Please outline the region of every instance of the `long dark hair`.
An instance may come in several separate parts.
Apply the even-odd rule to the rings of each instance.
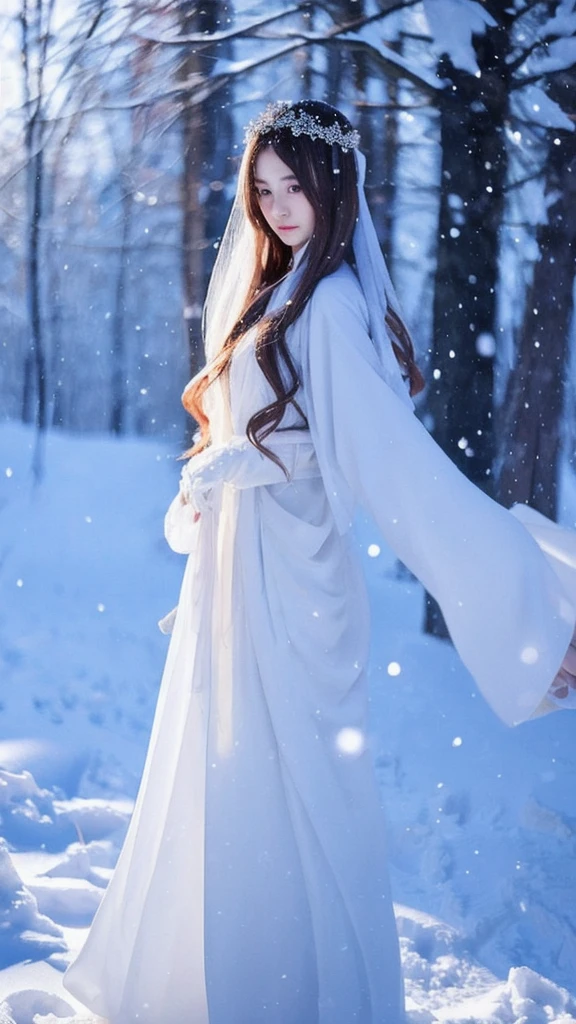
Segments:
[[[183,404],[200,426],[201,438],[188,454],[193,455],[205,448],[210,440],[209,421],[202,408],[202,396],[213,381],[227,371],[235,348],[247,331],[256,325],[255,358],[275,394],[275,400],[252,416],[247,425],[247,436],[258,449],[278,463],[277,457],[262,444],[267,436],[280,426],[287,405],[292,404],[306,422],[295,398],[300,382],[286,342],[286,330],[299,318],[319,281],[333,272],[347,259],[352,261],[352,239],[358,214],[357,177],[354,152],[304,134],[295,137],[289,127],[273,128],[269,131],[253,136],[246,147],[240,171],[240,185],[246,215],[256,231],[256,253],[255,270],[239,317],[214,360],[184,393]],[[277,155],[292,171],[315,213],[314,232],[309,240],[304,267],[290,304],[270,313],[264,313],[272,290],[289,269],[293,251],[273,231],[261,213],[254,181],[255,160],[266,145],[271,145]],[[405,325],[394,311],[388,308],[386,322],[393,337],[393,348],[403,373],[409,380],[411,396],[424,388],[424,380],[416,364],[413,344]],[[339,110],[321,101],[303,100],[291,106],[296,116],[303,111],[314,117],[322,125],[328,127],[338,123],[344,132],[352,132],[352,125]]]

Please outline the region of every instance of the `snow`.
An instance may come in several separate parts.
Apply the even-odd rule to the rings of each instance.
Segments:
[[[0,711],[0,921],[0,1024],[62,1024],[91,1019],[61,986],[62,970],[79,948],[115,864],[130,815],[142,765],[167,642],[156,621],[175,604],[184,561],[166,547],[161,533],[164,511],[177,487],[176,452],[158,442],[49,435],[44,480],[34,489],[29,473],[32,437],[28,428],[6,424],[0,428],[0,661],[3,683]],[[576,861],[574,855],[576,812],[575,715],[551,714],[512,731],[503,726],[483,703],[449,643],[422,634],[423,588],[398,566],[371,523],[360,516],[356,530],[370,589],[375,630],[371,661],[371,730],[367,740],[374,756],[389,827],[391,868],[411,1024],[428,1024],[433,1020],[505,1024],[569,1024],[576,1019]],[[566,468],[562,489],[563,521],[574,526],[576,485]]]
[[[513,112],[521,121],[535,124],[550,128],[556,128],[570,131],[574,130],[573,122],[569,115],[565,113],[559,105],[547,95],[543,89],[536,85],[528,85],[513,93],[511,99],[511,107]],[[576,48],[574,54],[576,59]]]
[[[475,74],[479,70],[475,52],[472,43],[472,36],[483,34],[488,26],[496,26],[496,21],[482,5],[471,0],[424,0],[424,9],[433,41],[432,45],[434,50],[439,55],[447,54],[455,67]]]
[[[41,912],[34,894],[23,883],[12,861],[6,842],[0,839],[0,891],[2,895],[2,926],[0,934],[0,957],[3,963],[14,958],[35,958],[48,956],[54,952],[61,952],[65,949],[61,929],[51,920]]]
[[[405,58],[402,54],[397,53],[385,43],[382,30],[377,23],[364,26],[358,32],[350,31],[341,33],[342,39],[351,42],[357,41],[367,44],[389,64],[400,71],[404,71],[406,75],[414,84],[423,88],[428,92],[439,91],[445,87],[432,71],[423,66]]]
[[[538,26],[538,39],[542,42],[529,55],[522,69],[523,72],[529,75],[549,73],[571,68],[576,59],[576,7],[573,0],[560,0],[552,6],[551,15],[542,25]],[[530,7],[526,6],[525,12],[529,15]]]
[[[576,33],[576,8],[573,0],[558,0],[553,16],[548,19],[544,24],[541,31],[542,36],[546,38],[552,35],[564,35],[568,36]]]
[[[576,61],[576,35],[565,38],[560,38],[551,42],[546,48],[539,51],[535,51],[526,62],[526,69],[530,75],[539,74],[547,74],[566,69],[570,69]]]

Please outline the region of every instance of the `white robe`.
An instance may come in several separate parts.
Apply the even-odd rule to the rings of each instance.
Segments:
[[[401,1024],[404,1018],[401,970],[387,870],[386,837],[373,766],[363,743],[367,710],[368,603],[349,528],[357,502],[370,511],[393,550],[439,600],[457,650],[498,715],[510,725],[527,719],[539,705],[565,656],[576,618],[576,573],[565,557],[575,537],[534,513],[514,510],[527,524],[492,501],[459,472],[413,414],[385,383],[369,336],[364,299],[352,270],[346,265],[320,283],[288,340],[301,382],[298,398],[310,430],[297,431],[298,414],[291,408],[271,443],[291,472],[291,482],[245,440],[248,418],[273,398],[247,337],[235,354],[230,371],[230,412],[217,384],[206,393],[217,443],[197,460],[212,504],[194,525],[190,508],[174,500],[165,522],[171,546],[189,554],[142,781],[129,831],[113,876],[81,953],[65,974],[64,985],[89,1008],[115,1024]],[[284,302],[294,279],[289,277],[276,291],[273,304]]]

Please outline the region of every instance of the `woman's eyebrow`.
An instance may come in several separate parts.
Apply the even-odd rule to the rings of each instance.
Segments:
[[[284,176],[279,180],[283,181],[292,180],[297,180],[296,175],[288,175]],[[254,178],[254,182],[258,184],[267,184],[267,181],[264,179]]]

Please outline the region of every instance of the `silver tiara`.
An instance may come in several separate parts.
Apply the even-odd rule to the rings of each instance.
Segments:
[[[296,114],[292,108],[292,104],[288,101],[279,101],[269,105],[258,117],[250,121],[245,128],[244,142],[247,143],[255,137],[277,129],[287,127],[295,137],[305,134],[314,139],[320,138],[329,144],[337,144],[345,151],[358,147],[360,143],[360,135],[357,130],[343,131],[342,127],[336,122],[330,126],[326,126],[309,113],[303,110]]]

